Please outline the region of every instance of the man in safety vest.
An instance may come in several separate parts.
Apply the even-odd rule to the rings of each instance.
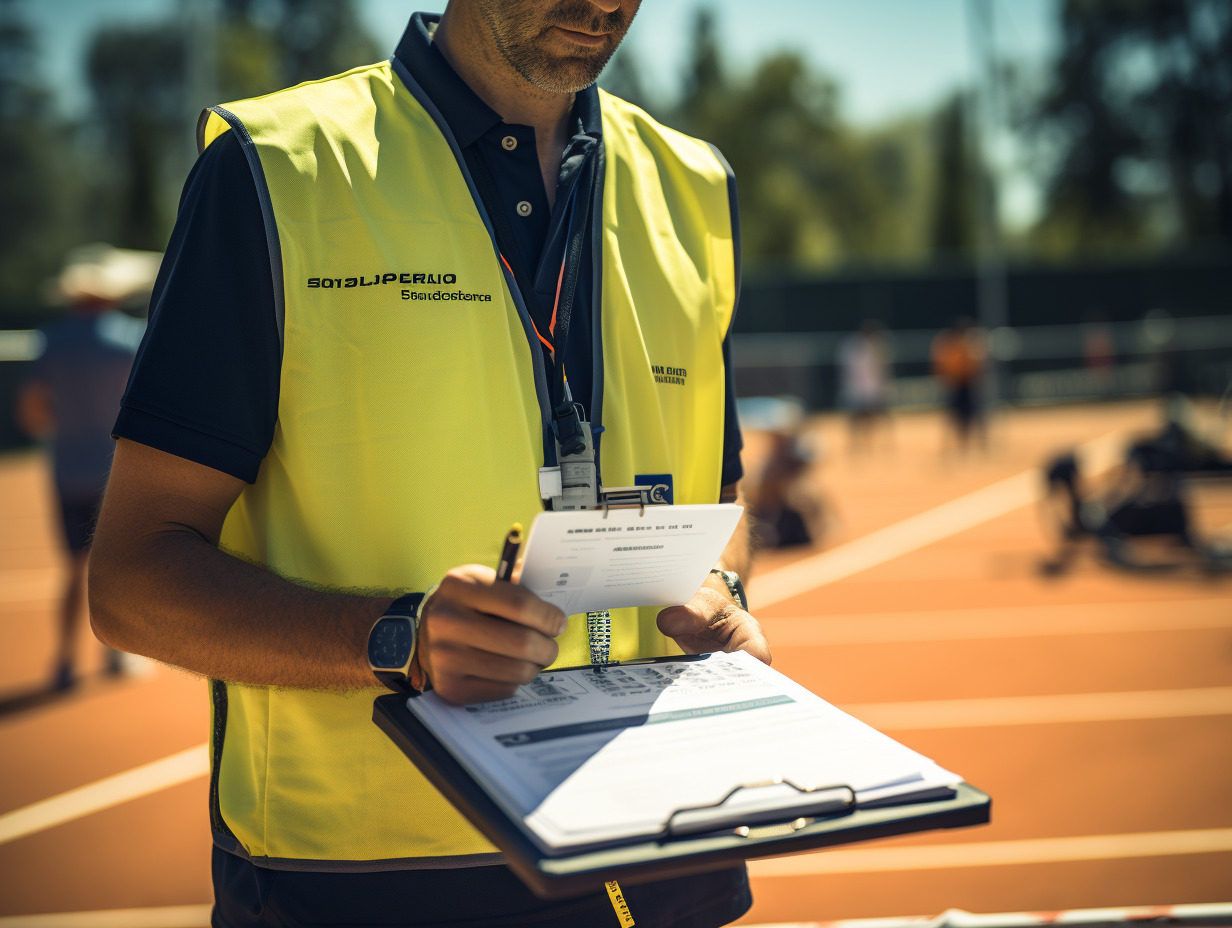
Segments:
[[[640,0],[453,0],[442,17],[415,14],[392,59],[267,96],[209,108],[198,125],[202,153],[189,178],[119,419],[115,460],[92,555],[90,591],[95,631],[106,643],[208,676],[213,709],[210,808],[214,843],[215,925],[618,925],[619,916],[604,893],[552,904],[533,897],[501,862],[500,856],[370,722],[376,681],[369,636],[389,618],[411,617],[413,655],[398,685],[425,687],[458,704],[504,698],[545,667],[589,661],[588,628],[519,586],[497,580],[491,567],[511,522],[529,523],[554,492],[541,479],[574,440],[590,438],[604,486],[651,483],[668,503],[734,501],[741,472],[728,339],[739,283],[734,183],[722,155],[593,86],[635,15]],[[690,603],[666,609],[616,609],[610,616],[610,658],[742,649],[769,661],[767,641],[745,607],[738,575],[749,567],[743,530]],[[750,906],[746,872],[742,866],[625,889],[636,924],[706,927],[728,923]]]

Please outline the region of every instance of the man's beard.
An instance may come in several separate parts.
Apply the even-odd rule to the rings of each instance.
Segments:
[[[537,0],[482,0],[476,5],[492,34],[499,52],[521,77],[538,88],[552,93],[573,93],[593,84],[613,54],[628,25],[622,8],[605,15],[595,15],[594,7],[579,0],[564,0],[544,15]],[[593,33],[608,32],[607,44],[588,51],[580,49],[577,55],[558,55],[547,51],[544,46],[548,32],[556,26],[576,31]]]

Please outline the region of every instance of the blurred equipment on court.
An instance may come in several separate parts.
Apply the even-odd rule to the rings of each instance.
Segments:
[[[85,571],[98,508],[109,473],[113,449],[111,430],[145,323],[121,312],[119,308],[151,291],[161,255],[94,244],[70,252],[59,275],[47,283],[47,302],[70,306],[71,312],[40,329],[42,346],[19,390],[15,405],[15,420],[26,433],[47,444],[61,522],[61,537],[70,565],[58,605],[58,643],[51,683],[53,690],[68,690],[77,683],[76,662],[78,634],[86,609]],[[114,675],[124,672],[123,654],[107,649],[106,670]]]
[[[1169,401],[1163,429],[1131,444],[1120,467],[1116,468],[1098,490],[1088,483],[1072,451],[1058,456],[1046,464],[1047,504],[1059,540],[1056,555],[1040,564],[1044,575],[1056,576],[1069,569],[1082,541],[1093,540],[1100,555],[1110,564],[1133,571],[1196,569],[1212,573],[1232,571],[1232,545],[1200,536],[1195,527],[1191,487],[1195,480],[1232,483],[1232,458],[1223,447],[1223,435],[1202,433],[1191,403],[1178,395]],[[1220,419],[1225,418],[1231,386],[1220,408]]]
[[[745,479],[744,497],[752,518],[752,532],[756,549],[783,548],[810,545],[824,533],[829,508],[811,472],[821,458],[820,438],[806,430],[804,405],[795,397],[753,397],[739,399],[739,414],[743,429],[761,432],[769,445],[759,464]]]

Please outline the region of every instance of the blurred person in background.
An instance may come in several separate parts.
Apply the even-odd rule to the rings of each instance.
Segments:
[[[1083,366],[1093,377],[1096,391],[1100,393],[1109,393],[1113,387],[1117,359],[1115,341],[1109,317],[1104,310],[1092,310],[1085,314],[1081,329]]]
[[[968,317],[958,317],[951,328],[941,331],[933,340],[930,353],[933,374],[943,390],[947,415],[958,452],[967,452],[974,434],[982,446],[986,446],[987,439],[980,393],[987,353],[986,339],[982,330]]]
[[[104,246],[90,246],[72,255],[54,285],[58,297],[69,302],[70,315],[43,328],[44,349],[18,391],[15,414],[19,428],[48,445],[63,541],[68,553],[69,571],[58,603],[58,641],[51,686],[65,691],[77,683],[76,661],[79,632],[84,618],[87,563],[93,529],[113,457],[111,431],[141,333],[142,323],[118,311],[121,303],[149,287],[157,259]],[[123,672],[123,654],[107,648],[105,670],[117,675]]]
[[[872,449],[878,420],[883,422],[888,433],[890,424],[888,414],[891,373],[891,355],[884,325],[878,320],[869,319],[863,322],[859,330],[846,336],[840,344],[838,355],[841,401],[848,412],[850,449],[854,455]]]

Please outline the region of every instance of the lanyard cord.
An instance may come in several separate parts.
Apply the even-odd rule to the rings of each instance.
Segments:
[[[584,240],[592,205],[587,202],[582,221],[576,222],[578,192],[583,179],[579,174],[569,192],[569,208],[565,229],[567,237],[547,337],[538,329],[534,314],[530,313],[530,322],[540,343],[549,353],[554,369],[549,391],[551,421],[561,455],[575,454],[583,450],[586,444],[581,425],[581,416],[569,393],[565,377],[564,360],[583,253]],[[505,256],[502,241],[516,249],[516,238],[504,215],[498,212],[492,218],[500,259],[529,304],[538,300],[533,283],[518,274]],[[498,202],[495,182],[482,158],[477,160],[471,172],[484,200]],[[591,152],[582,170],[587,171],[587,187],[593,200],[597,153]]]
[[[552,343],[560,347],[559,355],[553,350],[555,373],[552,399],[554,408],[567,401],[564,360],[572,314],[577,288],[587,222],[575,222],[578,193],[582,178],[578,177],[570,193],[570,205],[566,228],[568,236],[559,274],[551,320]],[[594,153],[588,159],[589,187],[593,195],[593,182],[595,159]],[[587,209],[587,219],[591,210]]]
[[[532,315],[531,324],[541,344],[548,351],[554,366],[553,382],[550,386],[550,397],[554,417],[562,405],[569,405],[564,368],[564,355],[568,340],[573,305],[575,300],[587,222],[574,223],[577,204],[577,192],[581,184],[580,176],[575,181],[570,191],[568,215],[566,221],[567,240],[557,282],[553,307],[549,323],[549,336],[545,337],[539,330]],[[587,160],[588,179],[592,194],[596,158],[593,153]],[[500,259],[510,274],[517,282],[517,275],[503,252],[498,252]]]
[[[568,238],[553,310],[553,344],[560,349],[559,353],[554,352],[554,375],[551,393],[553,427],[556,437],[559,455],[566,456],[581,453],[589,446],[590,437],[585,432],[579,406],[573,402],[565,378],[564,361],[574,301],[576,295],[586,228],[589,224],[591,204],[587,204],[584,221],[574,223],[577,193],[582,178],[578,178],[572,190],[567,228]],[[589,192],[593,198],[596,156],[592,155],[586,168]]]

